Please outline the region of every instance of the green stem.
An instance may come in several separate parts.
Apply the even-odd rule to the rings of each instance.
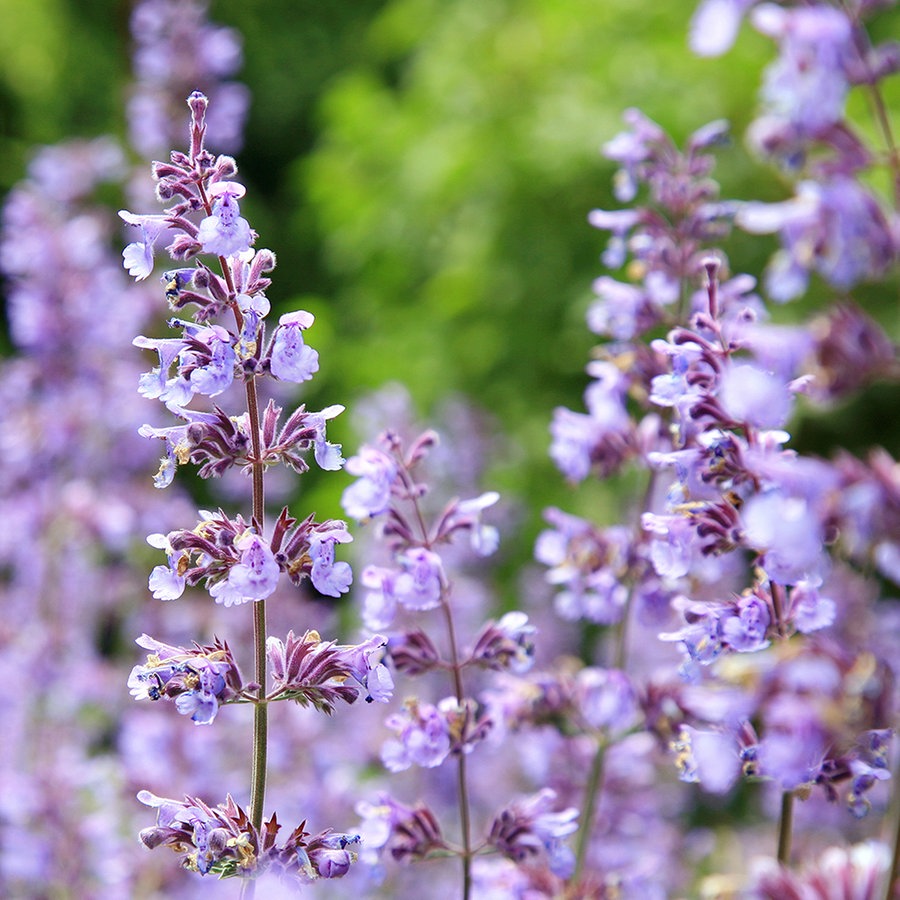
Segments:
[[[265,697],[267,677],[266,640],[267,636],[266,606],[265,599],[253,602],[254,681],[258,684],[254,713],[252,749],[250,806],[251,810],[251,822],[258,831],[262,828],[267,777],[268,704]],[[256,380],[251,376],[245,380],[245,388],[251,446],[252,521],[262,530],[265,518],[264,468],[262,461],[259,403]],[[236,293],[231,273],[226,260],[219,256],[219,263],[229,294],[233,298]],[[239,334],[243,325],[243,317],[236,303],[232,301],[232,309]],[[209,212],[209,204],[201,185],[201,197]]]
[[[471,839],[471,823],[467,773],[467,758],[461,747],[457,759],[457,795],[461,829],[462,900],[469,900],[472,888],[471,863],[473,854]],[[443,583],[441,593],[441,607],[445,620],[450,655],[449,666],[452,675],[455,697],[458,705],[463,709],[466,699],[462,679],[459,648],[452,612],[449,601],[450,585]],[[427,526],[414,489],[414,481],[404,459],[398,453],[396,457],[399,464],[421,535],[422,546],[430,550],[432,545]]]
[[[466,762],[466,754],[461,751],[457,758],[457,789],[462,845],[461,859],[463,868],[462,877],[462,900],[469,900],[471,892],[471,861],[472,857],[471,838],[470,809],[468,793]],[[465,700],[459,658],[458,647],[452,613],[446,596],[442,596],[442,605],[447,629],[455,696],[459,705],[463,706]]]
[[[253,641],[254,645],[254,679],[258,685],[258,702],[254,705],[253,748],[251,779],[251,822],[258,831],[262,826],[267,776],[268,705],[265,699],[267,676],[266,641],[267,635],[266,600],[259,600],[254,603]],[[252,503],[254,520],[262,529],[264,521],[264,483],[260,437],[258,400],[255,379],[250,378],[245,382],[252,453]]]
[[[594,755],[585,788],[585,799],[578,831],[575,868],[570,881],[571,885],[577,885],[584,870],[594,819],[601,794],[606,745],[604,741],[598,739],[596,751]]]
[[[781,865],[787,867],[790,861],[792,839],[794,794],[790,791],[784,791],[782,795],[778,838],[777,859]]]

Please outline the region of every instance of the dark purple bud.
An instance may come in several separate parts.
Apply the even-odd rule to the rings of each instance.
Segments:
[[[214,182],[218,181],[229,180],[237,173],[238,169],[235,159],[233,157],[225,155],[221,155],[216,158],[210,180]]]
[[[419,675],[434,668],[440,661],[440,654],[429,637],[420,628],[403,634],[391,637],[388,643],[388,652],[397,670],[410,675]]]
[[[181,234],[176,236],[168,248],[170,254],[173,259],[180,260],[185,260],[195,255],[201,251],[201,245],[193,238],[187,234]]]

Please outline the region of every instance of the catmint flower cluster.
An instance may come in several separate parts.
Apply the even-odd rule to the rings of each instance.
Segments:
[[[881,103],[878,83],[896,69],[894,44],[871,47],[863,23],[869,7],[851,12],[822,3],[800,5],[706,1],[695,15],[691,40],[697,50],[709,55],[726,50],[747,9],[754,27],[777,41],[780,58],[766,72],[761,115],[750,129],[750,145],[795,180],[796,197],[774,204],[719,200],[711,152],[727,134],[719,121],[695,131],[680,151],[660,127],[635,109],[626,114],[627,129],[604,146],[606,156],[616,162],[615,196],[638,207],[591,212],[590,223],[611,235],[602,261],[611,272],[598,278],[587,326],[604,339],[587,369],[586,412],[557,408],[551,426],[551,456],[571,483],[613,476],[630,467],[645,471],[648,484],[629,524],[600,525],[553,507],[535,548],[562,617],[608,628],[607,652],[617,667],[644,671],[599,709],[616,710],[630,691],[634,700],[630,728],[600,741],[596,761],[646,732],[668,749],[681,779],[727,795],[741,778],[771,786],[782,797],[778,862],[789,862],[793,802],[818,790],[825,802],[839,801],[854,819],[866,816],[892,775],[886,758],[896,714],[893,662],[860,633],[858,594],[877,591],[872,574],[897,584],[897,462],[883,449],[862,460],[844,453],[829,461],[792,449],[790,423],[804,403],[828,404],[880,378],[897,376],[896,349],[882,328],[845,296],[808,326],[776,324],[767,300],[781,305],[806,291],[814,273],[839,292],[884,276],[896,259],[896,215],[864,178],[879,160],[845,118],[847,96],[862,85]],[[552,672],[533,677],[537,691],[508,680],[492,697],[494,717],[514,729],[552,726],[576,734],[577,680]],[[724,247],[734,225],[754,234],[778,233],[782,246],[770,264],[761,291],[750,274],[733,274]],[[681,652],[680,684],[662,675],[667,644]],[[584,890],[599,873],[580,863],[575,872]],[[662,643],[654,656],[641,641],[654,631]],[[867,625],[877,631],[881,608],[866,609]],[[777,896],[768,877],[758,896]]]
[[[309,883],[320,877],[335,878],[345,875],[355,857],[352,847],[360,841],[358,836],[327,831],[311,837],[300,825],[280,844],[275,843],[281,826],[272,818],[260,832],[252,823],[244,810],[229,795],[224,803],[212,808],[198,798],[189,797],[177,802],[143,790],[137,797],[142,803],[157,810],[157,824],[140,832],[140,841],[150,849],[165,845],[183,855],[187,847],[192,849],[182,859],[187,870],[224,877],[239,876],[249,871],[259,874],[269,872],[278,875],[291,875],[302,883]]]
[[[782,247],[771,260],[766,280],[769,297],[778,303],[793,299],[806,290],[811,272],[816,272],[837,289],[847,289],[885,274],[896,260],[895,217],[860,176],[877,164],[877,156],[846,114],[848,97],[855,87],[869,91],[880,104],[878,85],[900,69],[900,45],[892,39],[874,45],[864,24],[880,4],[855,3],[852,11],[825,4],[724,3],[708,0],[697,10],[693,32],[694,47],[710,55],[725,52],[731,45],[739,16],[748,11],[752,27],[778,44],[778,58],[766,69],[761,95],[764,110],[751,127],[748,137],[752,147],[796,179],[795,196],[779,203],[742,203],[736,223],[751,233],[777,233]],[[719,16],[734,17],[728,29],[715,28]],[[897,196],[897,173],[893,173],[893,201]]]
[[[175,647],[144,634],[137,643],[151,652],[145,664],[135,666],[128,684],[137,700],[173,699],[177,710],[198,725],[212,725],[227,704],[248,703],[254,706],[254,761],[249,815],[230,797],[215,809],[199,799],[163,800],[144,790],[138,798],[157,810],[157,824],[140,835],[146,847],[167,846],[179,853],[183,866],[200,873],[255,878],[269,871],[302,881],[344,876],[354,858],[358,836],[325,832],[311,839],[300,825],[282,845],[275,842],[280,826],[274,813],[263,821],[267,704],[284,699],[330,714],[338,701],[387,702],[394,685],[382,661],[386,639],[376,635],[357,645],[339,645],[308,629],[300,638],[291,630],[284,640],[266,634],[265,600],[276,599],[280,582],[309,583],[322,595],[340,597],[353,581],[349,564],[336,558],[335,548],[352,540],[343,520],[295,519],[285,506],[268,529],[263,490],[265,469],[280,462],[299,474],[308,470],[307,450],[323,470],[336,470],[343,464],[339,446],[326,440],[326,425],[343,407],[313,412],[302,406],[282,420],[283,409],[272,400],[261,409],[257,386],[265,377],[302,384],[318,370],[318,354],[305,343],[304,334],[315,319],[305,311],[283,314],[266,339],[270,306],[265,294],[276,259],[269,250],[252,248],[257,238],[238,206],[245,192],[232,157],[213,155],[205,149],[207,98],[197,91],[190,95],[190,148],[152,166],[159,200],[169,204],[162,214],[119,213],[123,221],[140,232],[123,253],[124,266],[138,282],[152,273],[158,243],[182,266],[163,274],[161,291],[175,315],[167,323],[180,337],[158,339],[140,336],[133,344],[155,354],[159,364],[140,378],[139,393],[160,403],[183,424],[141,427],[141,435],[165,446],[154,485],[161,490],[172,484],[178,466],[194,464],[202,478],[218,477],[234,466],[249,471],[252,488],[251,515],[201,510],[195,524],[147,538],[167,559],[150,573],[149,588],[158,600],[178,600],[188,588],[201,587],[222,607],[254,607],[254,681],[245,680],[227,643],[218,640],[211,646]],[[245,409],[230,415],[222,406],[238,384],[244,387]]]
[[[469,646],[461,644],[458,633],[460,611],[450,569],[442,554],[462,538],[476,559],[494,553],[498,543],[497,529],[485,521],[485,513],[500,499],[494,491],[434,508],[428,484],[418,474],[438,436],[428,430],[405,445],[398,433],[388,430],[348,460],[346,469],[357,478],[342,494],[345,512],[364,523],[373,523],[390,556],[389,565],[366,565],[360,578],[365,592],[363,617],[369,627],[388,630],[387,658],[400,675],[412,677],[443,675],[453,685],[453,694],[431,701],[418,696],[407,697],[401,709],[389,715],[385,724],[393,736],[382,745],[382,765],[394,774],[416,767],[427,770],[438,769],[450,759],[456,762],[459,844],[449,844],[439,811],[422,801],[410,808],[385,792],[377,803],[365,801],[357,807],[364,820],[360,833],[371,836],[373,847],[366,860],[375,867],[386,857],[401,861],[451,854],[461,856],[466,897],[482,862],[475,857],[479,850],[494,849],[517,866],[566,874],[572,867],[572,854],[563,841],[573,831],[576,808],[560,810],[553,790],[514,800],[493,815],[480,843],[474,840],[468,758],[478,761],[476,751],[488,740],[498,723],[486,704],[465,690],[463,675],[477,670],[511,678],[523,675],[532,667],[536,630],[524,613],[515,610],[483,623]],[[437,617],[444,627],[428,627]]]

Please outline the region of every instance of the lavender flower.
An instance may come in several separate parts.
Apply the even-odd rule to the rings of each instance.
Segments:
[[[576,830],[578,811],[573,808],[551,812],[557,794],[549,789],[545,789],[532,796],[512,803],[496,817],[492,826],[489,841],[500,852],[519,863],[527,862],[544,857],[555,874],[565,877],[571,874],[574,862],[571,852],[561,841]]]
[[[439,824],[431,810],[424,803],[418,803],[413,807],[406,806],[383,793],[375,804],[362,800],[357,806],[357,811],[363,820],[360,829],[362,839],[363,853],[371,857],[374,851],[387,852],[394,860],[403,861],[426,858],[431,852],[445,847]]]
[[[199,223],[196,238],[204,252],[224,257],[234,256],[249,250],[253,238],[249,223],[241,216],[237,200],[245,194],[245,188],[237,182],[223,181],[211,185],[208,194],[212,201],[211,213]]]
[[[279,571],[279,567],[271,549],[263,539],[249,531],[245,531],[234,539],[233,546],[240,554],[239,561],[229,567],[227,577],[212,584],[210,588],[210,594],[216,602],[228,606],[244,603],[250,600],[261,600],[271,595],[277,586]]]
[[[314,318],[311,314],[301,311],[282,315],[279,320],[279,324],[274,333],[269,361],[270,370],[275,377],[281,380],[300,383],[310,379],[318,369],[318,353],[304,343],[302,333],[313,324]]]
[[[138,700],[144,699],[157,700],[163,698],[174,699],[178,712],[183,715],[190,715],[195,724],[211,724],[215,719],[220,705],[240,697],[242,690],[241,676],[227,643],[217,643],[209,648],[195,644],[193,649],[176,647],[159,642],[145,634],[136,640],[139,646],[152,651],[145,665],[135,666],[128,680],[131,695]]]
[[[140,839],[149,849],[167,845],[181,855],[183,867],[203,875],[214,874],[220,877],[256,877],[270,870],[299,883],[308,883],[319,877],[330,878],[343,876],[356,855],[349,850],[360,838],[355,835],[337,835],[326,831],[311,838],[302,825],[296,828],[281,845],[276,843],[280,826],[274,817],[266,822],[261,831],[253,825],[245,812],[229,795],[224,803],[212,808],[200,799],[188,796],[182,802],[159,797],[148,791],[140,791],[138,800],[157,811],[157,824],[141,832]]]

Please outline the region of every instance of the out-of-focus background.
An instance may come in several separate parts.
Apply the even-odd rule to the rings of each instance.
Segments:
[[[209,4],[210,18],[240,37],[244,62],[233,77],[249,89],[250,106],[241,146],[233,148],[248,193],[241,209],[279,260],[269,298],[277,310],[309,309],[317,319],[308,341],[320,352],[321,370],[301,397],[312,409],[339,402],[349,409],[331,431],[350,456],[364,433],[387,423],[388,413],[361,415],[367,409],[395,410],[452,433],[449,447],[481,453],[471,481],[502,491],[507,526],[497,567],[490,575],[498,607],[515,607],[544,507],[555,504],[604,522],[615,521],[619,486],[589,485],[572,492],[547,456],[551,412],[559,403],[578,408],[594,338],[583,325],[606,237],[586,224],[590,209],[619,207],[610,190],[613,167],[598,150],[620,130],[623,109],[637,106],[680,139],[711,119],[729,119],[735,138],[716,170],[726,197],[779,200],[787,191],[775,172],[752,159],[741,141],[772,46],[746,27],[727,56],[703,60],[687,51],[687,34],[694,3],[647,0],[428,0],[222,0]],[[123,359],[129,376],[101,389],[93,411],[87,386],[81,413],[98,417],[89,446],[74,423],[61,435],[37,418],[6,418],[1,465],[19,473],[3,483],[30,497],[46,490],[44,511],[27,520],[18,493],[0,499],[0,551],[25,563],[4,570],[2,711],[17,751],[4,764],[5,801],[0,801],[0,886],[47,884],[21,897],[176,896],[150,864],[141,884],[131,882],[133,832],[109,838],[109,822],[153,817],[133,804],[133,772],[195,771],[216,745],[216,735],[176,717],[171,709],[132,712],[123,682],[138,657],[130,641],[150,622],[161,639],[213,626],[203,613],[149,599],[143,578],[158,559],[133,536],[187,524],[189,491],[205,502],[226,502],[188,478],[156,519],[153,503],[129,509],[117,490],[153,476],[154,452],[109,486],[103,454],[121,438],[102,425],[143,363],[128,339],[106,347],[97,380]],[[133,91],[131,3],[108,0],[0,0],[0,201],[22,180],[38,147],[110,135],[126,149],[116,165],[150,171],[130,142],[126,109]],[[897,445],[896,394],[876,385],[848,408],[800,420],[796,446],[827,454],[833,446]],[[132,302],[130,283],[120,289],[99,265],[80,293],[99,330]],[[322,517],[340,515],[338,498],[348,476],[309,473],[296,497]],[[38,374],[16,366],[23,349],[4,317],[0,338],[8,400],[34,388]],[[729,248],[733,270],[760,272],[774,244],[735,236]],[[90,447],[94,460],[59,480],[23,481],[30,457],[42,457],[44,440],[55,442],[45,461],[51,475]],[[104,239],[118,257],[123,236],[114,211],[127,203],[120,185],[100,185],[95,196],[110,212]],[[862,287],[856,299],[897,335],[897,301]],[[304,717],[305,766],[327,770],[328,744]],[[48,537],[47,509],[59,514],[58,554],[16,543],[26,535]],[[147,334],[161,334],[166,311],[161,287],[158,310],[136,317]],[[322,612],[337,628],[353,629],[354,607],[341,603]],[[36,244],[7,253],[36,253],[45,269],[60,263],[53,246]],[[350,776],[328,770],[332,795],[352,794]],[[78,665],[73,673],[66,628],[80,631]],[[31,785],[24,769],[44,752],[52,756]],[[169,789],[159,776],[154,791],[199,791],[188,778]],[[293,751],[275,752],[275,766],[289,772]],[[814,283],[809,298],[783,314],[798,316],[822,288]],[[40,623],[56,616],[60,632],[50,640]],[[50,772],[58,777],[55,798],[41,794]],[[41,342],[47,322],[33,324],[32,349]],[[82,337],[72,351],[81,360],[92,356]],[[226,776],[210,767],[210,790]],[[141,400],[155,425],[162,412]]]

